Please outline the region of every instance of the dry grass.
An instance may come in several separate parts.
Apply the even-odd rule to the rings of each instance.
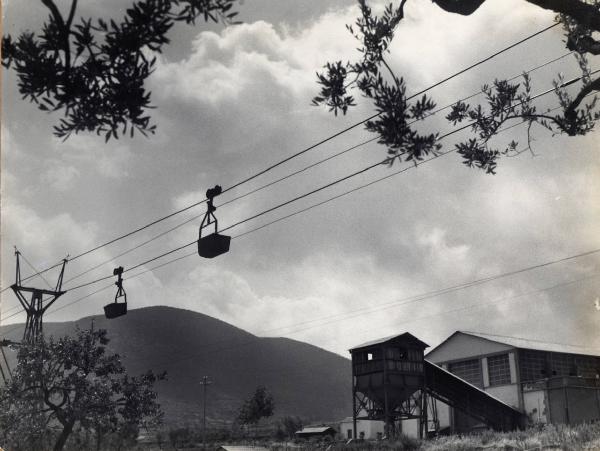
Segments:
[[[355,443],[348,445],[339,442],[332,444],[307,444],[292,446],[271,446],[272,450],[306,451],[315,450],[328,450],[332,451],[353,450],[435,451],[491,451],[495,450],[512,451],[558,451],[600,450],[600,423],[573,426],[549,425],[522,431],[517,431],[502,433],[491,431],[486,431],[475,434],[444,436],[424,441],[405,437],[393,442],[385,442],[368,441]]]
[[[588,450],[600,450],[600,423],[594,424],[584,424],[575,426],[551,425],[526,430],[503,433],[488,431],[477,434],[442,437],[422,443],[420,449],[424,451],[502,450],[528,451],[541,450],[560,450],[571,451],[587,449]]]

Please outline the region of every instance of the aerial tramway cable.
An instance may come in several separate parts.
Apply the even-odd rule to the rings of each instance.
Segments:
[[[280,218],[233,237],[236,238],[248,234],[280,221],[336,199],[378,182],[399,174],[418,165],[422,164],[445,155],[455,150],[450,151],[436,155],[430,158],[417,163],[415,166],[409,166],[371,182],[343,193]],[[130,268],[130,270],[136,269],[146,264],[178,251],[189,246],[195,242],[192,242],[160,255]],[[190,256],[194,254],[188,254],[157,266],[158,268]],[[81,285],[74,288],[79,288],[110,278],[109,276]],[[499,133],[503,132],[517,126],[522,125],[522,123],[518,123],[502,129]],[[547,94],[552,90],[548,90],[532,97],[532,100]],[[580,77],[563,83],[563,87],[569,85],[577,81]],[[456,129],[440,137],[440,139],[460,131],[460,129]],[[90,296],[109,287],[109,286],[82,297],[81,300]],[[226,228],[228,229],[246,221],[242,221]],[[151,270],[149,269],[132,277],[135,277]],[[59,308],[58,310],[79,301],[79,300]],[[246,219],[247,220],[254,219],[254,217]],[[556,106],[553,110],[560,108]],[[13,314],[8,317],[16,316]],[[595,70],[593,73],[599,72]]]
[[[326,184],[274,206],[253,215],[237,222],[222,229],[222,231],[226,231],[271,212],[304,198],[354,177],[388,162],[388,158],[373,164]],[[149,259],[130,268],[126,271],[130,271],[146,264],[152,262],[195,244],[196,240],[171,250]],[[440,140],[473,126],[474,121],[467,124],[442,135],[437,139]],[[112,276],[106,276],[68,289],[71,291],[85,287],[109,278]],[[530,100],[534,100],[555,91],[556,88],[552,88],[530,97]],[[561,84],[560,87],[566,87],[582,79],[582,77],[577,77]],[[510,108],[514,108],[520,105],[520,103],[510,106]],[[453,150],[440,154],[443,155],[453,152]],[[595,70],[592,74],[599,72],[600,70]],[[439,157],[434,155],[433,159]]]
[[[250,230],[231,237],[234,239],[250,234],[281,221],[305,212],[370,186],[424,164],[454,151],[454,149],[445,153],[439,154],[428,159],[420,161],[417,164],[408,166],[392,173],[369,182],[317,203],[291,213]],[[136,278],[144,274],[192,256],[197,255],[196,251],[192,252],[144,270],[129,277],[129,279]],[[56,312],[76,303],[83,301],[93,295],[112,287],[112,283],[81,297],[51,311]],[[498,134],[503,133],[515,127],[522,125],[524,123],[519,123],[504,128],[498,131]],[[4,319],[12,318],[22,312],[15,312]],[[147,261],[143,264],[130,269],[138,269],[136,268],[148,263]],[[192,244],[177,248],[177,251]],[[102,280],[111,278],[109,275]],[[557,107],[552,110],[560,108],[561,107]],[[165,255],[160,255],[159,258]]]
[[[379,139],[379,137],[375,136],[315,162],[282,177],[262,185],[243,194],[239,195],[220,204],[220,208],[241,199],[293,177],[308,170]],[[126,250],[71,277],[64,282],[68,283],[96,269],[146,245],[191,222],[202,217],[204,213],[194,216],[146,240],[131,247]],[[424,120],[460,102],[468,100],[483,93],[478,91],[468,96],[464,97],[459,100],[438,108],[420,119],[414,120],[409,123],[409,126],[416,122]],[[511,81],[526,74],[530,74],[539,69],[545,67],[570,55],[575,52],[571,51],[551,60],[545,62],[510,78],[506,81]]]
[[[224,193],[234,189],[307,152],[335,138],[380,115],[382,113],[378,113],[368,117],[316,143],[293,154],[246,178],[223,190]],[[561,22],[557,22],[525,37],[520,40],[457,72],[412,95],[406,99],[409,100],[421,95],[426,92],[486,62],[491,60],[501,54],[559,25]],[[70,261],[76,260],[97,250],[121,240],[188,210],[205,202],[207,199],[194,203],[148,223],[120,236],[114,238],[70,258]],[[61,265],[62,261],[47,268],[25,277],[23,282],[44,273]],[[0,293],[4,292],[8,287],[0,290]]]

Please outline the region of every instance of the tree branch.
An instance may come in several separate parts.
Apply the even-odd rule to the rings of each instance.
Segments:
[[[66,27],[68,31],[69,30],[72,24],[74,17],[75,12],[77,7],[77,4],[78,0],[72,0],[72,2],[68,18],[66,23]]]
[[[559,14],[564,14],[574,19],[580,24],[596,31],[600,31],[600,11],[597,7],[582,0],[525,0],[541,8],[551,10]]]
[[[58,24],[61,28],[65,26],[64,20],[58,8],[54,2],[53,0],[41,0],[42,4],[43,4],[50,10],[52,15]]]
[[[71,56],[69,34],[70,36],[70,28],[77,4],[77,0],[73,0],[67,22],[66,24],[58,8],[53,0],[40,0],[51,12],[57,23],[58,28],[61,29],[63,50],[65,54],[64,71],[64,78],[65,88],[67,88],[69,84],[69,78],[71,67]]]
[[[575,51],[582,53],[589,53],[595,55],[600,55],[600,42],[596,40],[589,36],[583,36],[576,38],[569,36],[566,47],[570,50]]]
[[[583,0],[524,0],[541,8],[553,11],[559,14],[564,14],[574,19],[581,24],[596,31],[600,31],[600,11],[594,5],[587,3]],[[486,0],[432,0],[438,6],[448,12],[464,15],[470,15],[478,9]]]
[[[382,62],[388,71],[391,75],[393,79],[396,86],[399,87],[400,85],[400,81],[382,56],[381,59]]]
[[[576,110],[584,98],[588,95],[593,91],[600,91],[600,78],[598,78],[590,83],[586,85],[582,88],[577,96],[565,111],[565,117],[570,118],[576,114]]]

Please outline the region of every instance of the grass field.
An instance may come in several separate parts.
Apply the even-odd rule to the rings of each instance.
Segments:
[[[443,436],[422,441],[406,437],[394,442],[384,442],[368,441],[347,445],[343,443],[325,444],[314,444],[278,446],[265,446],[273,450],[289,450],[304,451],[321,449],[338,450],[391,450],[422,451],[459,451],[482,450],[528,451],[541,450],[547,451],[554,450],[574,451],[579,450],[600,450],[600,423],[573,426],[551,425],[519,431],[502,433],[490,431],[486,431],[476,434]]]
[[[357,451],[361,450],[418,451],[475,451],[492,450],[515,451],[557,451],[600,450],[600,422],[592,424],[584,424],[575,426],[549,425],[532,428],[525,430],[502,433],[491,431],[485,431],[471,434],[442,436],[425,440],[420,440],[404,436],[395,441],[366,441],[349,444],[342,440],[336,441],[298,441],[278,442],[265,437],[261,439],[237,439],[207,440],[206,450],[216,450],[222,445],[230,445],[245,446],[248,451],[255,447],[275,451]],[[130,450],[138,451],[179,450],[194,451],[203,449],[201,443],[194,440],[185,444],[174,444],[164,440],[160,446],[157,442],[143,444],[139,443]]]

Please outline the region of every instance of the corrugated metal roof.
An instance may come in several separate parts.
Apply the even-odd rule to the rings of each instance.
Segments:
[[[548,342],[540,340],[528,339],[517,337],[512,337],[500,335],[488,334],[479,332],[465,331],[458,331],[460,333],[477,337],[514,347],[542,351],[562,353],[600,356],[600,350],[588,347],[579,346],[557,343]]]
[[[399,334],[393,335],[378,339],[363,343],[354,347],[349,350],[351,351],[360,348],[367,347],[375,345],[384,343],[393,339],[401,337],[407,335],[411,338],[420,343],[425,347],[430,347],[428,345],[417,338],[411,334],[407,332]]]

